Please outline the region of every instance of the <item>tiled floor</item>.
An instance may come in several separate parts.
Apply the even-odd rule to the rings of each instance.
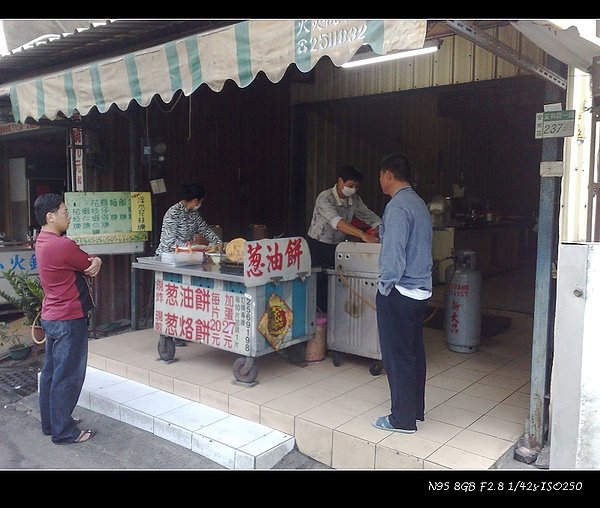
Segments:
[[[418,432],[408,435],[382,431],[371,427],[371,420],[389,412],[389,391],[386,375],[372,376],[368,368],[372,360],[344,354],[340,366],[335,367],[329,358],[302,367],[291,364],[276,352],[257,359],[259,383],[251,388],[233,383],[232,365],[236,355],[195,343],[176,350],[176,361],[167,363],[158,359],[157,349],[158,335],[152,330],[141,330],[91,341],[88,365],[270,427],[294,436],[300,451],[335,469],[361,469],[410,468],[488,469],[523,434],[525,421],[528,416],[532,317],[523,313],[504,313],[512,318],[511,328],[489,339],[484,339],[478,352],[470,354],[452,352],[447,347],[443,331],[425,327],[427,362],[426,421],[418,424]]]
[[[477,353],[465,354],[449,351],[443,331],[425,327],[425,338],[427,358],[426,421],[418,424],[418,433],[408,435],[381,431],[370,426],[373,419],[389,412],[389,390],[385,375],[372,376],[369,371],[372,360],[355,356],[342,355],[341,365],[335,367],[329,358],[303,367],[293,365],[276,353],[257,358],[259,384],[249,387],[234,383],[232,368],[236,355],[198,344],[176,349],[176,362],[167,363],[158,359],[157,349],[158,335],[152,330],[142,330],[104,338],[90,342],[89,365],[96,368],[255,422],[294,436],[300,451],[335,469],[361,469],[410,468],[488,469],[523,434],[529,410],[532,326],[535,278],[535,259],[522,261],[519,270],[483,279],[482,308],[484,313],[510,316],[511,328],[491,338],[484,338]],[[441,285],[434,288],[431,304],[443,305],[445,287]]]

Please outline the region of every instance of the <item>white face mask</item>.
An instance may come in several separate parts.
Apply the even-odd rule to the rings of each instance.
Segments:
[[[344,186],[342,190],[343,195],[347,197],[349,197],[355,194],[356,190],[356,188],[351,188]]]

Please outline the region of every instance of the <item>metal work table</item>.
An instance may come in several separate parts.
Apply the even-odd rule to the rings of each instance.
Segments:
[[[175,266],[171,264],[161,262],[159,256],[146,258],[138,258],[138,262],[135,262],[131,265],[135,268],[156,271],[168,272],[181,275],[196,276],[200,275],[206,277],[216,280],[226,280],[244,284],[244,279],[243,275],[223,273],[220,270],[220,265],[216,264],[203,263],[180,266]],[[140,261],[142,259],[145,261]]]

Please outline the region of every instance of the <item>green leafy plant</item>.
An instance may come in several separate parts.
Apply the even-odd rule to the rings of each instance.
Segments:
[[[14,295],[0,290],[0,296],[21,311],[25,315],[27,325],[32,325],[41,310],[44,294],[39,276],[31,274],[27,271],[16,272],[16,271],[7,270],[2,272],[3,277],[8,281],[14,292]]]
[[[8,346],[12,349],[13,348],[17,349],[26,346],[22,340],[22,336],[19,331],[10,327],[8,323],[4,322],[0,322],[0,347]]]

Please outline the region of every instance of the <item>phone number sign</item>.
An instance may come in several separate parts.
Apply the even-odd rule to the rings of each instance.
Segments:
[[[536,113],[535,130],[535,139],[569,137],[574,135],[575,123],[575,110],[566,110],[562,111],[555,111],[540,113]]]

